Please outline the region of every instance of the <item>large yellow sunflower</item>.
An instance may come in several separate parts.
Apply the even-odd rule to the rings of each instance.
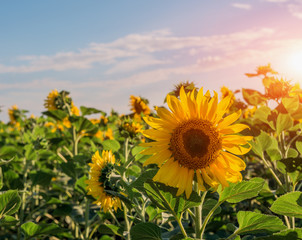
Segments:
[[[88,194],[93,196],[96,200],[94,203],[101,206],[105,213],[113,208],[116,212],[119,207],[121,210],[121,201],[119,197],[110,194],[106,192],[106,190],[117,191],[116,187],[111,182],[109,178],[108,178],[112,172],[114,168],[115,161],[115,157],[111,151],[103,151],[101,157],[98,151],[92,156],[92,163],[89,164],[91,168],[89,174],[91,178],[88,180],[86,180]]]
[[[202,88],[196,95],[196,90],[186,93],[183,88],[180,91],[180,100],[173,96],[167,95],[167,101],[170,111],[162,107],[156,109],[159,118],[149,117],[143,119],[153,128],[143,131],[144,136],[156,141],[140,144],[148,148],[141,152],[146,155],[153,155],[145,161],[144,165],[153,164],[157,164],[159,169],[153,180],[178,188],[177,196],[185,192],[188,199],[192,191],[193,179],[197,182],[199,190],[206,191],[205,183],[216,190],[220,184],[224,187],[228,186],[230,182],[237,182],[243,180],[240,171],[244,170],[246,165],[243,160],[235,155],[242,155],[246,153],[250,150],[250,146],[247,141],[253,138],[249,136],[242,136],[235,134],[249,127],[241,123],[232,125],[241,115],[241,111],[236,112],[224,118],[223,117],[232,98],[231,96],[226,97],[218,103],[218,96],[215,91],[213,98],[208,91],[204,96]]]

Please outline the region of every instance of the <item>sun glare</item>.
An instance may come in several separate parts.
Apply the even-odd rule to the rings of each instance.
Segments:
[[[293,74],[297,75],[301,77],[302,77],[302,50],[300,50],[293,53],[289,56],[288,63],[289,67]]]

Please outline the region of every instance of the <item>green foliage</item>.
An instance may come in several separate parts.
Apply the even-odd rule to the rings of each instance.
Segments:
[[[270,209],[275,213],[281,215],[289,216],[291,217],[302,218],[302,192],[292,192],[284,195],[278,198],[272,205]]]
[[[21,202],[21,200],[17,190],[9,190],[5,192],[3,192],[1,193],[0,198],[0,220],[3,216],[7,215],[11,215],[17,212],[20,206]]]
[[[275,216],[270,215],[266,215],[254,212],[246,211],[239,211],[237,214],[237,220],[239,224],[239,228],[235,232],[239,235],[253,234],[258,233],[264,233],[262,232],[268,233],[277,232],[286,229],[286,228],[283,224],[282,220]]]
[[[130,232],[131,238],[133,240],[139,240],[143,239],[148,240],[162,240],[161,235],[161,231],[159,227],[156,224],[152,223],[139,223],[132,228]]]
[[[226,201],[232,203],[237,203],[247,199],[249,199],[257,196],[258,194],[262,189],[264,185],[264,180],[261,178],[254,178],[248,181],[244,181],[237,183],[230,183],[230,186],[225,188],[222,191],[221,186],[218,190],[219,196],[220,194],[219,202],[223,202]]]
[[[38,236],[44,235],[48,235],[55,236],[61,233],[66,231],[66,230],[61,228],[57,225],[52,223],[53,224],[36,224],[32,222],[28,222],[23,224],[22,224],[21,228],[23,233],[24,233],[25,237],[26,240],[34,238]]]

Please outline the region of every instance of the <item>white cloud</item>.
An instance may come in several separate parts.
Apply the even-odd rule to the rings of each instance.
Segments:
[[[292,16],[296,17],[300,19],[302,19],[302,1],[298,1],[296,0],[295,2],[287,5],[288,10],[292,15]]]
[[[242,9],[247,10],[249,10],[253,7],[249,4],[243,3],[232,3],[232,5],[233,7]]]
[[[180,37],[174,36],[170,31],[164,30],[147,33],[137,34],[132,34],[108,43],[92,43],[86,48],[71,52],[60,52],[53,55],[47,56],[42,55],[38,56],[20,56],[16,59],[26,63],[19,66],[11,66],[0,64],[0,73],[24,73],[37,72],[49,70],[58,71],[65,71],[73,69],[80,70],[93,68],[97,63],[111,68],[106,72],[112,74],[121,71],[129,71],[136,70],[142,67],[163,64],[168,61],[159,59],[154,55],[164,53],[168,51],[178,52],[183,50],[186,55],[193,49],[197,52],[219,50],[226,51],[240,47],[248,46],[253,42],[273,34],[274,30],[267,28],[256,29],[252,29],[225,35],[217,35],[202,37],[198,36]]]

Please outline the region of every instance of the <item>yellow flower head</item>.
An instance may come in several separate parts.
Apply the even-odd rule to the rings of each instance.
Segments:
[[[147,155],[152,155],[145,161],[144,165],[153,164],[157,164],[159,169],[153,180],[163,183],[169,186],[178,188],[177,196],[185,192],[188,199],[192,191],[192,183],[196,178],[199,190],[206,191],[206,185],[213,187],[215,191],[220,184],[224,187],[228,186],[230,182],[237,182],[243,180],[240,171],[244,170],[246,166],[243,160],[235,155],[242,155],[247,153],[250,149],[248,142],[253,137],[236,135],[237,133],[249,127],[243,124],[232,124],[241,116],[241,110],[231,114],[224,118],[223,117],[231,100],[231,96],[226,97],[218,103],[218,96],[216,92],[211,98],[209,91],[204,95],[202,89],[197,92],[193,91],[186,93],[182,87],[180,93],[180,100],[174,96],[167,95],[167,103],[171,111],[161,107],[157,109],[158,118],[150,117],[144,117],[145,122],[153,128],[142,131],[144,136],[154,140],[154,142],[142,143],[141,146],[149,147],[140,153]]]
[[[279,73],[277,72],[272,69],[270,64],[269,64],[265,66],[259,66],[256,71],[256,73],[246,73],[245,75],[248,77],[253,77],[263,75],[265,77],[267,77],[268,74],[270,74],[274,75]]]
[[[169,94],[174,96],[178,98],[180,96],[180,92],[181,88],[185,88],[184,89],[187,94],[188,92],[193,90],[194,89],[198,90],[198,88],[196,88],[194,83],[193,82],[185,81],[187,82],[182,82],[176,85],[174,85],[174,90],[171,92]]]
[[[292,86],[289,81],[283,80],[284,79],[271,78],[271,81],[268,87],[266,87],[266,97],[268,97],[270,99],[279,99],[283,97],[289,96],[289,94],[292,88]]]
[[[13,105],[9,110],[8,108],[8,112],[11,123],[16,123],[17,119],[16,115],[16,111],[17,111],[19,110],[17,106],[18,105]]]
[[[221,98],[222,99],[226,98],[226,97],[230,96],[231,99],[229,104],[228,109],[232,106],[236,99],[235,100],[235,96],[233,92],[228,88],[224,86],[220,89],[222,95]]]
[[[73,103],[72,101],[71,106],[71,112],[73,115],[80,116],[80,109],[79,111],[78,107],[76,107]]]
[[[51,110],[57,110],[57,107],[55,103],[56,99],[59,95],[59,93],[56,89],[52,91],[51,91],[48,95],[45,101],[44,105],[46,109]]]
[[[115,157],[111,151],[103,151],[101,157],[98,151],[92,156],[92,163],[89,163],[91,168],[89,173],[90,179],[86,181],[87,186],[88,194],[93,196],[96,200],[94,203],[101,206],[105,213],[113,208],[116,212],[119,207],[121,210],[121,202],[119,197],[111,195],[106,191],[118,191],[117,186],[113,184],[110,180],[110,174],[114,171]]]
[[[130,97],[130,101],[131,111],[136,115],[140,115],[142,113],[146,115],[149,115],[150,113],[150,109],[147,104],[148,104],[148,101],[146,99],[142,99],[141,97],[131,95]]]

